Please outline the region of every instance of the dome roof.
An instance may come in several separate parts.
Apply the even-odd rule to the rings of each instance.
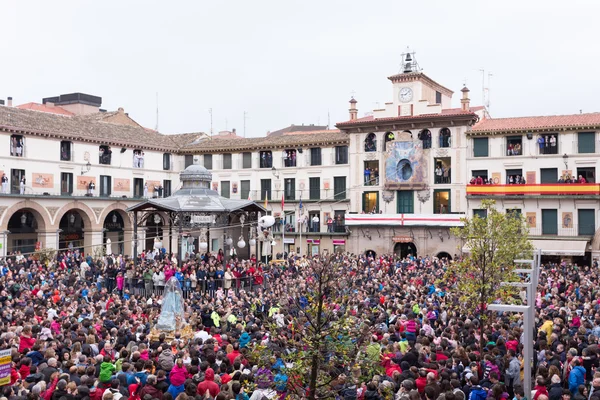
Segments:
[[[212,174],[204,167],[200,165],[193,164],[193,165],[188,166],[185,170],[180,173],[180,177],[181,181],[208,181],[208,182],[212,181]]]

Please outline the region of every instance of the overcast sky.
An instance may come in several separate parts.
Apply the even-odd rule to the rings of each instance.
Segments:
[[[481,104],[481,68],[492,72],[490,109],[493,117],[558,114],[600,111],[598,68],[600,62],[598,18],[600,1],[525,0],[467,1],[458,0],[396,1],[314,0],[292,1],[229,0],[225,1],[104,0],[38,1],[4,0],[0,4],[0,99],[12,95],[16,105],[50,96],[78,91],[103,97],[103,107],[111,111],[121,106],[142,125],[153,128],[156,123],[156,93],[159,93],[159,130],[166,133],[210,131],[209,107],[213,110],[214,131],[234,128],[243,133],[243,112],[247,111],[246,136],[258,136],[291,124],[327,124],[329,112],[331,125],[348,119],[348,100],[354,91],[360,115],[392,99],[391,84],[385,77],[400,72],[400,55],[409,45],[426,75],[455,91],[453,105],[459,107],[460,90],[464,81],[471,90],[472,104]]]

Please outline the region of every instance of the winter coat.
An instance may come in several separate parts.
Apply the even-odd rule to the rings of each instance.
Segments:
[[[562,393],[563,389],[561,383],[556,383],[558,384],[552,384],[550,388],[548,396],[549,396],[549,400],[560,400],[562,396]]]
[[[573,395],[577,394],[579,385],[584,384],[586,371],[584,367],[580,366],[576,366],[570,372],[568,381],[569,385],[569,389]]]
[[[148,394],[153,398],[157,398],[155,399],[162,400],[163,398],[163,392],[159,390],[154,386],[150,385],[145,385],[140,392],[140,398],[144,398],[146,394]]]
[[[246,332],[244,332],[240,337],[239,341],[240,347],[241,348],[246,348],[251,339],[250,335]]]
[[[100,368],[99,381],[104,383],[110,381],[113,374],[116,370],[116,368],[112,363],[108,362],[103,362]]]
[[[212,368],[208,368],[205,373],[205,378],[203,382],[199,383],[197,389],[197,393],[202,396],[208,391],[212,397],[216,397],[219,393],[220,389],[218,384],[214,382],[214,372]]]
[[[172,369],[169,376],[171,384],[174,386],[180,386],[184,384],[186,379],[187,379],[188,374],[187,370],[184,365],[180,367],[176,364],[175,364]]]
[[[158,358],[158,364],[160,368],[168,372],[172,370],[174,365],[174,358],[172,352],[170,348],[166,348],[168,349],[163,350]]]

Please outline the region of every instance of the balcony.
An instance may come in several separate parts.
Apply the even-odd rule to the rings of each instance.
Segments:
[[[543,196],[547,197],[554,196],[558,197],[567,196],[580,196],[584,198],[598,199],[600,195],[600,184],[592,183],[578,184],[580,183],[566,184],[530,184],[520,185],[516,184],[510,185],[468,185],[466,189],[466,195],[480,198],[509,197],[516,196],[520,197],[525,196]]]
[[[592,225],[585,225],[579,226],[576,224],[562,225],[560,224],[547,227],[542,227],[539,222],[536,227],[529,228],[529,237],[563,237],[576,238],[574,237],[583,238],[590,238],[594,236],[595,227]]]

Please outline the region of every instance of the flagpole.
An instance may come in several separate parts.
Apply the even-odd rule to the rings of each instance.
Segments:
[[[285,260],[285,225],[286,227],[285,220],[284,201],[284,196],[282,193],[282,216],[283,220],[282,235],[282,251],[283,257]],[[281,228],[281,223],[280,226]]]
[[[300,242],[300,252],[299,256],[302,257],[302,222],[301,223],[302,219],[302,200],[300,195],[299,212],[299,225],[300,234],[299,238]]]

